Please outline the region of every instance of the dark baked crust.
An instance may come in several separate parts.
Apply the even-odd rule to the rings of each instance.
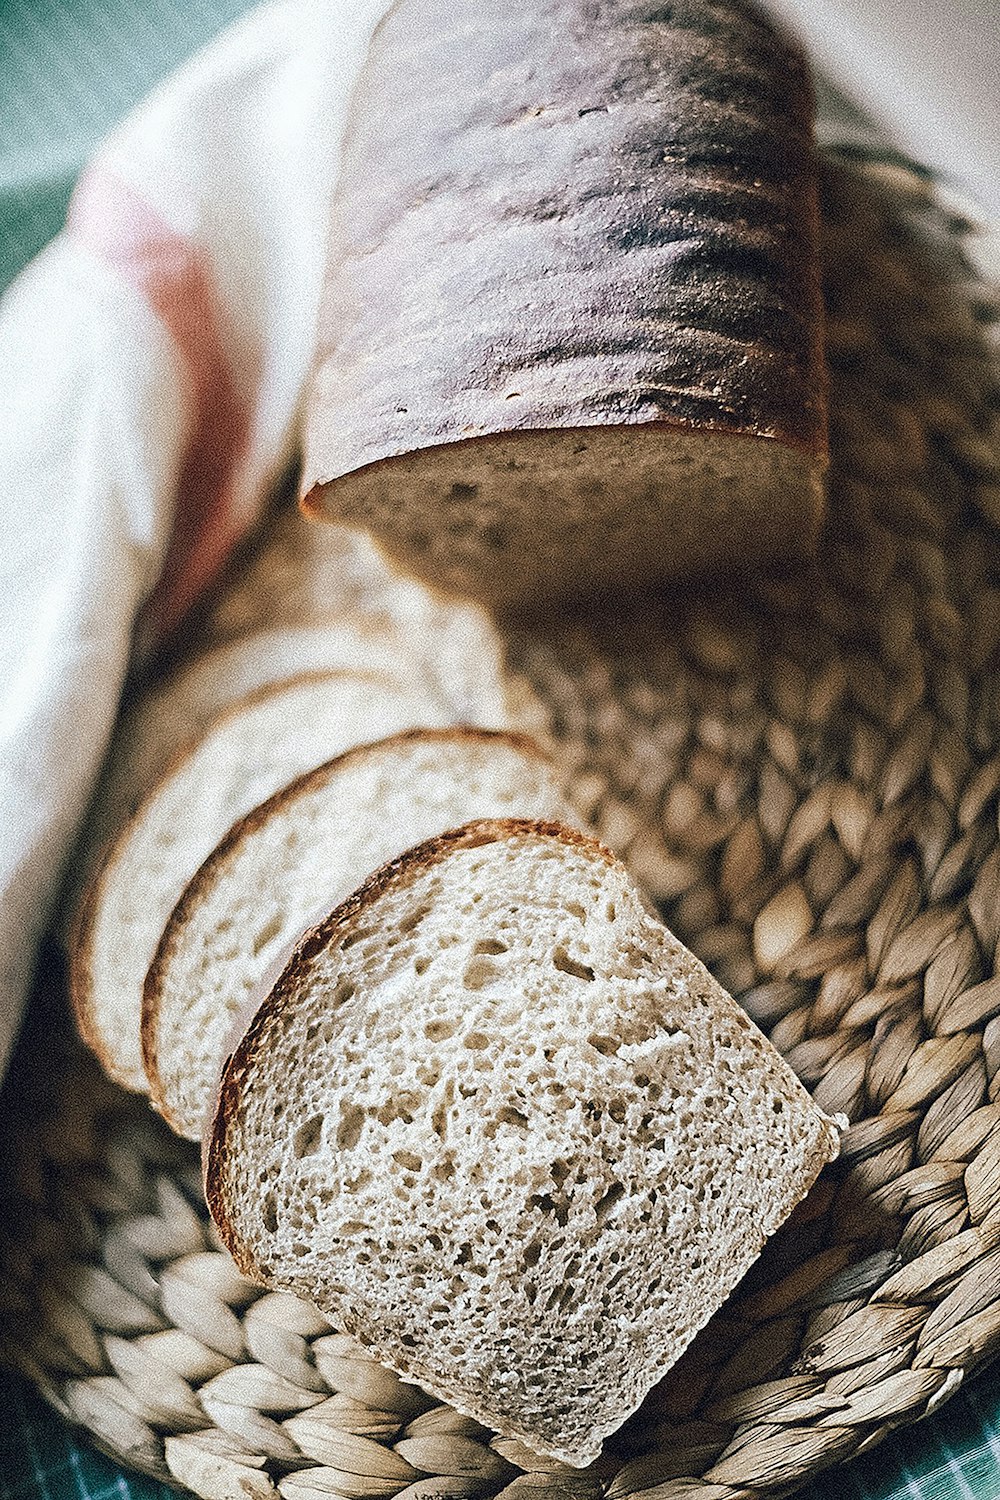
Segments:
[[[620,425],[725,431],[773,439],[822,459],[826,442],[811,89],[803,57],[745,0],[685,0],[666,6],[622,0],[542,0],[531,6],[451,0],[400,0],[378,29],[356,94],[337,196],[313,403],[309,420],[304,491],[316,509],[318,486],[396,455],[491,434]],[[337,508],[336,486],[322,498]]]

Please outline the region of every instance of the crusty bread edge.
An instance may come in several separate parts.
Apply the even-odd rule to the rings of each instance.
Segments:
[[[138,803],[118,832],[106,842],[97,859],[93,873],[86,882],[70,928],[68,947],[68,986],[73,1013],[79,1034],[109,1077],[123,1088],[135,1093],[146,1093],[147,1080],[122,1068],[113,1054],[110,1043],[97,1024],[92,953],[97,916],[107,883],[146,806],[184,765],[209,733],[240,713],[297,685],[340,678],[402,686],[384,670],[342,667],[294,673],[246,693],[210,717],[200,732],[190,737],[172,753],[163,770],[141,794]]]
[[[300,940],[271,991],[253,1012],[223,1066],[214,1104],[208,1112],[202,1146],[203,1187],[208,1208],[223,1242],[241,1273],[259,1282],[260,1272],[251,1250],[237,1235],[227,1206],[222,1167],[227,1130],[237,1114],[240,1077],[257,1044],[295,998],[295,990],[309,962],[319,951],[353,931],[374,902],[392,890],[402,890],[427,870],[459,851],[518,837],[549,838],[583,850],[621,872],[631,885],[631,877],[616,856],[595,837],[561,824],[539,820],[506,818],[477,820],[424,841],[383,866]],[[816,1117],[815,1141],[797,1173],[791,1176],[783,1210],[767,1230],[760,1224],[755,1240],[724,1288],[727,1296],[745,1273],[769,1237],[807,1193],[825,1166],[839,1155],[841,1119],[826,1116],[792,1072],[789,1081]],[[374,1355],[404,1379],[420,1384],[464,1414],[491,1426],[492,1416],[461,1401],[422,1361],[410,1361],[404,1369],[382,1350]],[[571,1464],[586,1463],[599,1454],[601,1442],[622,1424],[618,1420],[593,1433],[593,1443],[587,1454],[538,1445],[537,1435],[520,1429],[515,1421],[505,1425],[505,1434],[521,1438],[532,1450]],[[344,1332],[358,1334],[348,1318],[342,1320]],[[692,963],[711,980],[708,970],[691,954]],[[658,1380],[675,1362],[672,1358],[655,1374]],[[711,1308],[698,1326],[704,1326],[712,1314]],[[747,1016],[747,1026],[757,1029]]]
[[[295,778],[237,821],[190,879],[168,919],[144,982],[140,1037],[143,1062],[152,1104],[174,1130],[183,1133],[185,1128],[170,1106],[159,1069],[157,1033],[164,979],[192,907],[206,896],[225,875],[236,850],[276,813],[288,807],[301,797],[321,788],[362,759],[411,744],[444,743],[500,744],[534,758],[554,770],[553,762],[532,737],[516,731],[492,730],[467,725],[410,729],[351,748]]]

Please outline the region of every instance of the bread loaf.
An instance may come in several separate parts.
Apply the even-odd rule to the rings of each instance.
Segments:
[[[363,526],[408,569],[450,589],[517,605],[765,558],[791,559],[812,547],[820,517],[826,437],[811,89],[804,60],[748,0],[687,0],[664,7],[645,0],[542,0],[528,7],[481,0],[398,0],[377,30],[355,94],[334,207],[318,352],[307,416],[303,494],[307,511]]]
[[[146,979],[142,1021],[143,1059],[153,1101],[178,1133],[200,1140],[229,1035],[277,957],[323,912],[350,894],[371,872],[412,845],[475,818],[510,816],[568,820],[572,817],[549,765],[532,742],[520,736],[460,728],[412,731],[353,749],[297,779],[237,822],[189,882],[168,921]]]
[[[207,1199],[223,1239],[244,1273],[309,1298],[383,1363],[475,1418],[571,1465],[588,1463],[715,1310],[839,1145],[836,1126],[815,1107],[784,1061],[695,958],[646,912],[624,869],[595,840],[553,825],[503,819],[474,823],[415,848],[382,870],[303,938],[226,1065],[205,1158]]]
[[[147,1084],[139,1047],[143,983],[164,925],[186,883],[233,822],[298,774],[352,745],[405,727],[449,722],[445,711],[396,679],[347,671],[305,675],[254,693],[210,722],[202,735],[175,760],[142,799],[135,812],[109,846],[84,894],[71,944],[70,987],[80,1029],[111,1077],[127,1088],[144,1093]]]

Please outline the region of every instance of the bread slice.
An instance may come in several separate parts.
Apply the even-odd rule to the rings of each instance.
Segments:
[[[691,0],[665,7],[558,0],[483,8],[479,0],[399,0],[379,25],[355,91],[335,196],[316,364],[307,412],[302,496],[309,511],[365,527],[409,570],[447,588],[502,603],[521,604],[808,552],[817,536],[827,449],[812,92],[804,58],[749,0]]]
[[[307,1297],[387,1365],[473,1417],[567,1464],[587,1464],[724,1299],[839,1145],[836,1124],[820,1113],[780,1056],[693,956],[645,910],[624,868],[596,841],[556,825],[501,819],[474,823],[413,849],[380,871],[302,940],[225,1067],[205,1159],[208,1202],[224,1241],[244,1273]]]
[[[239,821],[196,872],[170,916],[146,978],[142,1020],[142,1051],[152,1101],[177,1132],[199,1141],[233,1027],[278,959],[318,915],[349,895],[374,870],[410,846],[476,818],[509,816],[573,820],[551,768],[533,743],[522,736],[459,728],[411,731],[352,750],[299,778]]]
[[[181,748],[201,734],[216,715],[258,689],[304,672],[333,670],[376,671],[383,678],[423,682],[426,694],[437,703],[448,704],[444,694],[415,664],[399,631],[369,621],[338,620],[254,630],[228,642],[198,652],[136,694],[123,710],[74,855],[63,903],[63,930],[68,932],[84,890],[110,840],[117,836],[144,796]],[[451,722],[467,716],[463,702],[432,721]],[[488,724],[496,702],[487,704]]]
[[[479,605],[450,598],[393,568],[368,536],[344,526],[312,524],[295,508],[273,516],[257,548],[238,575],[230,581],[203,624],[207,639],[222,640],[270,625],[306,625],[341,618],[398,640],[399,650],[455,710],[456,720],[489,728],[502,728],[509,722],[500,641],[494,623]]]
[[[237,818],[303,771],[358,742],[406,727],[448,722],[442,709],[396,679],[346,671],[302,676],[252,694],[210,722],[202,735],[164,772],[110,846],[84,896],[71,949],[71,991],[81,1032],[111,1076],[127,1088],[145,1092],[146,1079],[141,1060],[140,1027],[143,982],[165,923],[186,882]]]

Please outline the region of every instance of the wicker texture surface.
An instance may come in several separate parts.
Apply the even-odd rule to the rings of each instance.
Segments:
[[[209,1497],[447,1500],[457,1497],[737,1500],[782,1493],[938,1406],[1000,1345],[1000,848],[1000,437],[994,301],[963,259],[963,227],[938,206],[922,176],[882,160],[827,165],[825,191],[833,459],[828,533],[815,568],[580,619],[509,634],[511,661],[524,680],[523,721],[553,741],[579,803],[659,900],[672,926],[742,1000],[826,1107],[851,1117],[843,1152],[734,1296],[589,1472],[547,1463],[402,1385],[301,1302],[249,1286],[216,1247],[204,1216],[196,1159],[137,1101],[118,1094],[68,1042],[60,1059],[47,1043],[12,1117],[22,1124],[0,1222],[1,1353],[117,1458]]]

